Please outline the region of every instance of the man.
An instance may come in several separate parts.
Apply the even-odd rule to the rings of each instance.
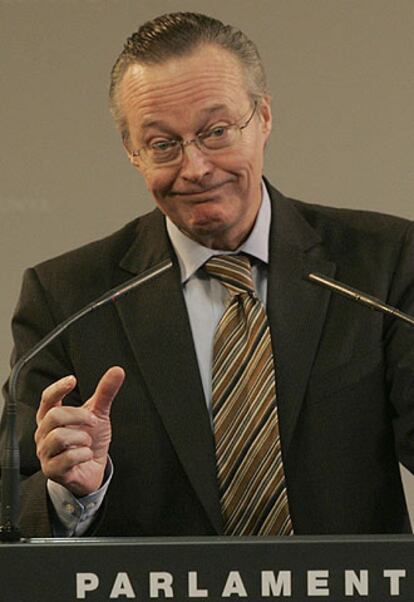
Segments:
[[[129,158],[143,176],[158,208],[111,236],[27,271],[14,321],[15,359],[66,317],[113,286],[171,260],[172,268],[151,279],[114,305],[103,308],[69,330],[34,361],[19,388],[19,425],[24,481],[21,526],[26,536],[71,535],[203,535],[227,533],[223,509],[223,489],[220,479],[215,401],[216,329],[229,302],[227,290],[206,268],[213,255],[249,257],[257,297],[266,305],[276,372],[278,424],[273,438],[281,441],[278,457],[283,503],[295,534],[404,532],[410,529],[398,468],[398,459],[414,470],[413,411],[414,332],[408,327],[329,294],[308,281],[307,274],[318,271],[376,295],[406,311],[414,313],[414,229],[408,221],[381,215],[319,207],[287,199],[262,178],[264,149],[271,130],[271,109],[263,69],[254,45],[240,32],[206,16],[179,13],[156,18],[130,37],[113,70],[111,84],[111,107]]]

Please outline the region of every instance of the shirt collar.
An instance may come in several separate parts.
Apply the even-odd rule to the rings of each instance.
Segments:
[[[166,219],[167,231],[178,260],[181,272],[181,282],[184,284],[208,259],[214,255],[233,254],[243,252],[252,256],[267,264],[269,253],[269,237],[271,217],[271,208],[269,194],[262,180],[262,199],[258,214],[253,228],[250,234],[244,243],[234,252],[222,251],[208,248],[196,242],[185,234],[167,217]]]

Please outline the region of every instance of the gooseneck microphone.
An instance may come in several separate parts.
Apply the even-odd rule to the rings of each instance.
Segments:
[[[376,297],[369,295],[347,285],[323,275],[319,273],[309,273],[307,276],[308,280],[325,287],[336,293],[340,294],[356,302],[364,305],[373,310],[381,312],[396,318],[398,318],[414,326],[414,317],[386,304]]]
[[[171,260],[165,260],[152,268],[129,280],[111,289],[66,319],[24,354],[15,364],[10,374],[9,383],[9,395],[5,408],[5,418],[6,422],[4,455],[2,465],[2,486],[0,536],[0,542],[17,542],[22,538],[18,525],[19,503],[19,484],[20,462],[19,449],[16,431],[16,396],[18,379],[22,370],[37,354],[58,337],[70,326],[88,314],[109,303],[114,302],[127,293],[171,268],[173,264]]]

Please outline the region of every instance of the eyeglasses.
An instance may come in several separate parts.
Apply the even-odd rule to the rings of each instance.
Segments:
[[[194,143],[198,149],[206,153],[218,151],[237,145],[240,140],[242,132],[250,123],[256,111],[257,105],[257,100],[249,117],[244,123],[240,124],[236,123],[227,125],[219,125],[199,133],[193,138],[188,140],[170,139],[160,140],[142,147],[137,150],[131,152],[131,159],[132,163],[136,163],[139,157],[148,167],[160,168],[158,167],[167,167],[179,164],[183,156],[184,148]]]

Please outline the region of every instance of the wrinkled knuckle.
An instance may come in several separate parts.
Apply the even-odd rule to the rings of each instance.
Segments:
[[[41,446],[37,446],[36,449],[36,455],[39,460],[42,466],[43,458],[43,454]]]
[[[65,452],[65,459],[67,466],[71,466],[77,463],[78,449],[79,448],[68,448]]]
[[[37,427],[39,427],[43,419],[42,412],[41,414],[40,408],[36,413],[36,414],[35,418]]]
[[[53,407],[48,410],[47,415],[48,422],[50,426],[50,427],[55,428],[60,425],[60,416],[61,412],[59,407]]]
[[[61,452],[65,447],[65,441],[60,429],[53,429],[49,434],[46,442],[48,455],[54,456]]]
[[[34,440],[37,446],[38,446],[41,440],[41,435],[39,431],[39,428],[37,428],[34,434]]]
[[[57,460],[56,458],[52,458],[42,464],[42,471],[44,475],[48,478],[60,483],[62,477],[61,460]]]
[[[36,451],[40,464],[41,470],[44,475],[49,478],[51,477],[50,465],[50,461],[45,457],[41,450]]]
[[[41,463],[45,463],[50,455],[47,453],[47,449],[45,445],[44,440],[40,440],[36,448],[36,454]]]
[[[81,439],[80,444],[86,447],[90,447],[92,445],[93,441],[91,435],[85,431],[82,431]]]
[[[49,403],[51,400],[51,398],[55,389],[56,388],[54,383],[42,390],[41,395],[40,401],[44,403]]]

